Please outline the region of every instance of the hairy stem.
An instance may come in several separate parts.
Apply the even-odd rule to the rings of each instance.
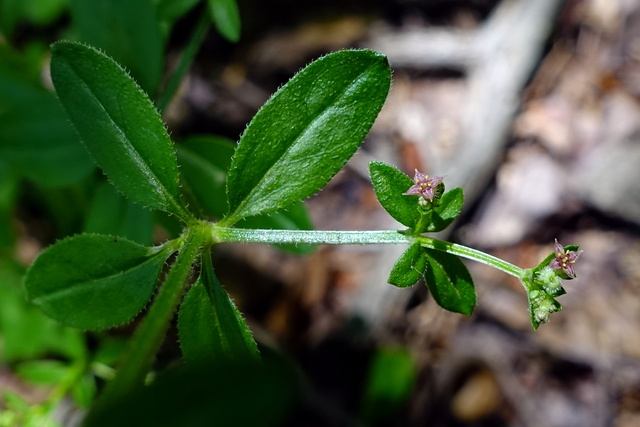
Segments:
[[[215,242],[268,243],[272,244],[285,243],[296,244],[300,243],[309,244],[389,244],[410,243],[414,238],[393,230],[357,231],[332,231],[310,230],[283,230],[261,229],[246,229],[222,227],[213,227],[212,236]]]
[[[311,244],[410,244],[416,239],[425,247],[449,253],[486,264],[518,278],[522,277],[523,269],[501,259],[480,251],[461,245],[423,236],[411,236],[395,230],[351,231],[294,230],[239,229],[219,226],[213,224],[211,232],[214,242],[230,242],[263,243],[275,244],[284,243],[296,244],[300,243]]]
[[[210,238],[203,232],[200,226],[189,227],[183,238],[179,253],[158,292],[147,314],[133,336],[115,377],[107,386],[101,398],[100,402],[108,404],[111,400],[124,395],[133,388],[142,384],[145,377],[150,368],[156,353],[160,346],[186,287],[193,265],[201,250],[201,246],[207,242]]]

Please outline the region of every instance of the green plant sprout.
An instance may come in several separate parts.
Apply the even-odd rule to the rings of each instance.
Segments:
[[[186,364],[213,359],[260,360],[260,354],[249,327],[217,278],[211,258],[211,247],[226,242],[254,242],[283,245],[302,253],[314,244],[403,244],[408,247],[392,268],[387,282],[398,287],[410,287],[423,278],[435,301],[446,310],[471,315],[477,301],[473,281],[460,257],[478,261],[518,278],[527,292],[533,329],[548,321],[550,314],[562,308],[555,298],[565,293],[561,281],[576,278],[574,266],[581,252],[576,245],[562,246],[556,242],[553,252],[537,266],[526,270],[481,251],[424,235],[446,229],[462,211],[463,195],[461,187],[446,191],[443,179],[416,171],[414,180],[394,167],[380,162],[370,162],[370,176],[379,202],[390,215],[407,228],[403,230],[343,231],[312,230],[301,202],[321,189],[347,162],[367,135],[387,96],[392,75],[385,55],[368,50],[343,50],[323,56],[299,72],[267,101],[248,125],[237,146],[219,138],[198,138],[174,145],[153,103],[121,66],[99,50],[80,43],[58,42],[52,46],[51,73],[56,92],[84,144],[115,188],[135,203],[168,214],[183,225],[181,235],[158,246],[148,247],[114,236],[87,233],[62,239],[42,252],[28,271],[24,283],[30,300],[50,317],[75,328],[98,331],[131,322],[149,303],[148,311],[138,327],[112,381],[108,383],[98,403],[107,404],[143,383],[174,315],[177,311],[180,343]],[[192,285],[190,278],[196,269],[199,277]],[[170,268],[162,273],[173,254]]]

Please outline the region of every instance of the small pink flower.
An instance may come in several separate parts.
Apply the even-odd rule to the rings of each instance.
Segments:
[[[577,261],[580,255],[584,251],[574,251],[564,250],[563,246],[558,243],[557,238],[555,241],[555,258],[550,261],[549,267],[554,270],[558,270],[562,269],[567,276],[575,279],[576,275],[573,264]]]
[[[416,168],[414,179],[415,184],[410,187],[403,195],[418,195],[424,198],[425,200],[432,201],[435,195],[435,190],[438,185],[443,182],[443,177],[435,177],[429,178],[429,176],[424,174],[420,172]]]

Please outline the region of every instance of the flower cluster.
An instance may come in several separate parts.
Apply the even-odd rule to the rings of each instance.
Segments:
[[[554,252],[538,266],[529,270],[523,275],[522,280],[528,292],[532,322],[536,325],[548,322],[550,314],[561,310],[562,306],[557,302],[555,298],[565,293],[565,291],[562,286],[563,279],[572,279],[576,278],[576,274],[574,265],[583,251],[577,251],[567,250],[555,240]]]
[[[551,313],[561,310],[560,304],[552,297],[548,293],[538,290],[532,290],[529,294],[532,310],[532,314],[536,321],[540,323],[544,323],[548,322]]]

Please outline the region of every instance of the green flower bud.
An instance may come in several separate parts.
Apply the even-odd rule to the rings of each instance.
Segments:
[[[543,268],[538,272],[536,276],[536,280],[543,288],[546,292],[553,295],[561,288],[562,284],[562,280],[551,267],[548,266]]]

